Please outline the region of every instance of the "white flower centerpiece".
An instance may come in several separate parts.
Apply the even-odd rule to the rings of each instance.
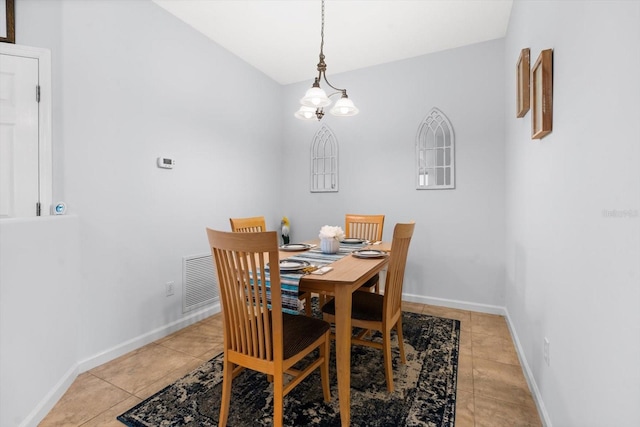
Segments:
[[[339,249],[340,245],[340,241],[344,239],[345,235],[343,229],[338,226],[332,226],[326,225],[321,227],[319,235],[320,241],[320,248],[323,253],[337,253]]]

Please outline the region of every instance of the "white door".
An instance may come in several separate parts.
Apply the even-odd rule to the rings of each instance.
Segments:
[[[0,217],[28,217],[37,215],[36,207],[39,200],[39,139],[38,101],[36,95],[38,84],[38,59],[1,54],[0,59]]]

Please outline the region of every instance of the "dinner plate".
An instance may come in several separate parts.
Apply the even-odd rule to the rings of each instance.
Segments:
[[[295,243],[291,244],[286,244],[282,245],[279,249],[283,251],[291,251],[293,252],[298,251],[302,251],[310,249],[313,245],[302,243]]]
[[[341,243],[350,244],[361,244],[366,242],[367,241],[362,239],[356,238],[346,238],[342,240]]]
[[[359,258],[379,258],[388,256],[388,253],[384,252],[384,251],[368,249],[363,249],[365,250],[357,250],[353,252],[352,253],[353,256]]]
[[[296,271],[304,268],[309,266],[310,264],[309,262],[305,261],[282,259],[279,263],[280,271]]]

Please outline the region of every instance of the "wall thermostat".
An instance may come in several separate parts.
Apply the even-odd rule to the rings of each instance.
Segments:
[[[157,165],[159,168],[172,169],[175,163],[173,159],[161,157],[157,157]]]
[[[66,204],[63,202],[58,202],[54,207],[54,209],[53,210],[55,215],[62,215],[66,213]]]

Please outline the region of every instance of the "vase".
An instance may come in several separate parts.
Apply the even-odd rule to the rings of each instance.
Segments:
[[[337,240],[333,238],[329,239],[321,239],[320,242],[320,248],[322,253],[333,254],[338,252],[340,246],[340,242]]]

